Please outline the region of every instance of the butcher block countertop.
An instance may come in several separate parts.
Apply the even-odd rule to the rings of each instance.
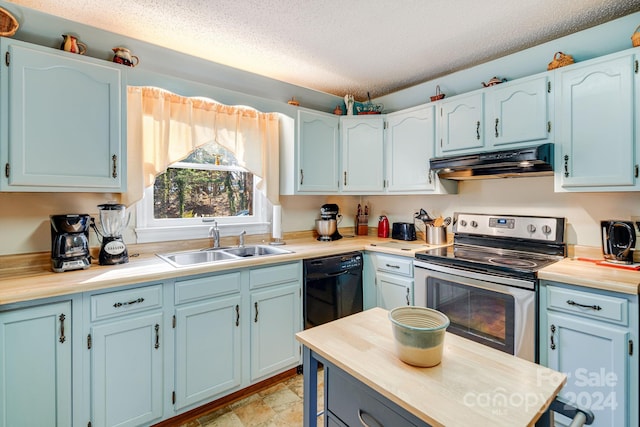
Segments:
[[[362,250],[414,258],[415,252],[438,246],[430,246],[419,240],[410,242],[366,236],[348,237],[332,242],[319,242],[307,232],[287,240],[283,248],[294,252],[289,254],[224,261],[206,265],[202,264],[186,267],[175,267],[155,255],[161,253],[207,248],[209,240],[204,239],[181,242],[166,242],[157,244],[129,245],[130,263],[112,266],[101,266],[97,264],[97,249],[90,269],[58,273],[52,273],[48,254],[0,256],[0,305],[146,282],[172,279],[177,277],[218,272],[240,268],[253,267]],[[588,287],[637,295],[640,291],[640,272],[599,266],[592,262],[580,261],[573,255],[538,272],[540,278]],[[601,255],[596,249],[592,249],[578,255],[601,259]],[[253,241],[249,235],[246,244],[264,244],[261,240]],[[227,242],[223,239],[222,245],[234,245]]]
[[[51,271],[48,254],[42,254],[33,260],[20,256],[10,256],[0,257],[0,305],[108,288],[151,281],[158,281],[198,274],[212,273],[241,268],[253,267],[343,253],[351,251],[374,250],[386,253],[410,257],[414,257],[415,252],[430,247],[423,242],[419,241],[406,242],[369,236],[347,237],[333,242],[320,242],[309,236],[295,239],[286,239],[286,245],[278,247],[294,252],[290,254],[246,258],[184,267],[175,267],[155,255],[161,253],[207,248],[209,243],[207,239],[187,242],[146,245],[131,245],[127,248],[131,259],[127,264],[108,266],[98,266],[95,256],[90,269],[55,273]],[[266,244],[260,241],[252,241],[248,235],[246,244]],[[223,239],[222,246],[227,245]]]
[[[374,308],[369,310],[297,333],[297,339],[311,350],[420,419],[433,426],[458,426],[465,425],[514,427],[533,425],[554,399],[565,383],[566,375],[449,333],[446,333],[442,361],[439,365],[429,368],[416,368],[401,362],[393,352],[393,340],[391,326],[387,310]]]

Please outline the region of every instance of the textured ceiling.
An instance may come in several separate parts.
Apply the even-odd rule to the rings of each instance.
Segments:
[[[640,10],[639,0],[316,0],[65,0],[14,0],[13,3],[183,52],[219,63],[300,86],[340,96],[350,92],[360,100],[365,100],[368,92],[374,98],[462,69],[470,67]]]

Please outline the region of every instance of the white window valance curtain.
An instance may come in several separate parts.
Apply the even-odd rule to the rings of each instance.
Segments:
[[[248,107],[223,105],[210,99],[181,96],[159,88],[129,86],[127,97],[127,130],[128,145],[127,174],[128,179],[127,193],[122,195],[122,202],[129,205],[141,199],[145,188],[153,184],[156,176],[164,172],[169,165],[185,158],[197,148],[209,142],[214,141],[234,153],[240,165],[261,178],[261,189],[273,205],[279,204],[279,115],[275,113],[263,113]]]

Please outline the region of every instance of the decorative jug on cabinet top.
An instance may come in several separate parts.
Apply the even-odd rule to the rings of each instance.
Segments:
[[[128,66],[134,67],[139,64],[139,58],[136,56],[131,54],[130,50],[126,48],[122,47],[116,47],[112,49],[114,53],[113,62],[119,63]]]
[[[61,46],[61,50],[63,50],[72,53],[76,53],[82,55],[86,54],[87,47],[85,43],[79,42],[75,36],[69,35],[62,35],[63,39]]]

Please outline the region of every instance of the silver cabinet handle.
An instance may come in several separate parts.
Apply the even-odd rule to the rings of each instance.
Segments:
[[[358,411],[358,418],[362,426],[367,427],[385,427],[380,423],[372,416],[368,413],[364,411],[360,408]],[[365,422],[364,418],[368,418],[367,422],[366,420]]]
[[[60,314],[59,316],[60,330],[60,334],[59,341],[60,343],[64,343],[66,340],[64,324],[64,322],[66,318],[65,314]]]

